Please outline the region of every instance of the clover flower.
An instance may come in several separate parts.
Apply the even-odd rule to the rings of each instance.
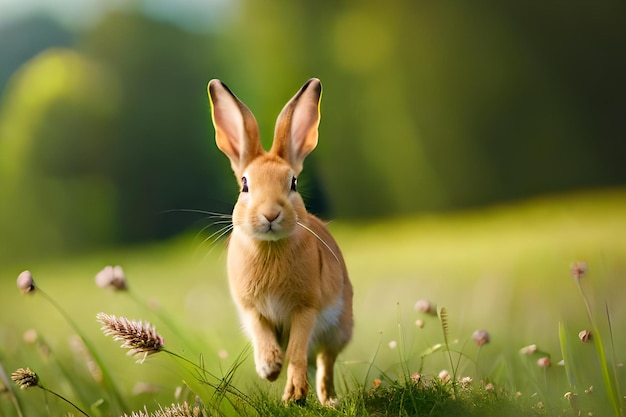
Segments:
[[[570,272],[573,278],[578,281],[579,280],[585,275],[588,270],[588,266],[586,262],[582,261],[575,261],[570,267]]]
[[[537,360],[537,366],[542,367],[550,367],[551,365],[551,361],[549,357],[542,357]]]
[[[118,317],[101,312],[97,314],[97,320],[104,326],[100,329],[108,336],[112,336],[114,340],[123,342],[121,346],[123,348],[130,349],[127,354],[141,357],[136,361],[141,364],[148,356],[159,352],[163,350],[164,340],[149,323],[140,321],[132,321],[123,317]]]
[[[31,293],[35,291],[35,287],[34,280],[30,271],[29,270],[25,270],[18,275],[16,284],[19,290],[20,289],[24,294]]]
[[[436,306],[429,301],[427,300],[422,299],[417,301],[414,306],[415,310],[418,312],[426,314],[435,315],[437,310]]]
[[[520,349],[520,353],[525,355],[529,355],[533,354],[538,351],[538,348],[536,344],[531,344]]]
[[[442,383],[444,383],[444,384],[450,381],[451,380],[451,376],[448,371],[444,369],[440,372],[439,372],[438,376]]]
[[[123,270],[121,266],[118,265],[114,266],[107,265],[95,275],[95,282],[97,286],[101,288],[112,287],[117,290],[127,290],[126,278]]]
[[[490,342],[490,338],[489,333],[485,330],[477,330],[473,333],[472,338],[476,344],[476,345],[480,347]]]

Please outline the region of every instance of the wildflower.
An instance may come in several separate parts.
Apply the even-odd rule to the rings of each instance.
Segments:
[[[25,270],[18,275],[17,280],[17,286],[24,294],[31,293],[35,291],[35,287],[33,278],[31,273],[29,270]]]
[[[373,381],[373,387],[376,388],[380,387],[382,385],[382,381],[380,379],[376,378]]]
[[[536,352],[537,352],[538,348],[536,344],[531,344],[520,349],[520,352],[521,354],[530,355]]]
[[[473,380],[470,376],[466,376],[464,377],[459,378],[459,381],[461,385],[463,388],[469,388]]]
[[[107,266],[97,273],[95,277],[95,281],[97,286],[102,288],[111,287],[117,290],[123,290],[127,289],[126,280],[124,272],[121,266],[118,265],[114,266]]]
[[[415,303],[414,307],[416,311],[421,313],[433,315],[436,315],[436,306],[430,303],[429,301],[425,300],[419,300]]]
[[[34,329],[30,329],[25,331],[23,335],[23,339],[25,343],[33,344],[33,343],[37,342],[38,338],[38,334],[36,330]]]
[[[448,371],[444,369],[437,375],[444,384],[450,381],[451,379],[451,377]]]
[[[494,383],[488,383],[486,384],[484,389],[487,391],[494,391],[495,387],[493,384]]]
[[[487,331],[485,330],[477,330],[473,333],[472,338],[479,347],[483,346],[485,344],[489,343],[490,339],[490,337]]]
[[[425,323],[423,320],[419,319],[415,321],[415,325],[419,328],[420,328],[420,329],[424,327]]]
[[[391,340],[388,344],[388,347],[391,349],[395,349],[397,346],[397,342],[395,340]]]
[[[25,368],[20,368],[11,374],[11,379],[22,389],[38,386],[39,382],[39,379],[36,373],[32,371],[28,368],[24,369]]]
[[[587,389],[584,390],[585,394],[588,394],[593,393],[594,389],[593,385],[591,386]]]
[[[226,349],[222,349],[218,351],[218,358],[223,359],[227,359],[229,355],[227,350]]]
[[[410,377],[413,383],[417,384],[419,383],[421,379],[421,375],[418,373],[416,372],[412,374],[411,375]]]
[[[164,341],[162,337],[157,333],[154,327],[147,323],[128,320],[127,318],[110,315],[103,313],[97,313],[97,320],[104,325],[101,329],[106,336],[113,336],[114,340],[123,342],[121,346],[123,348],[130,349],[128,355],[143,355],[137,362],[141,363],[145,360],[147,356],[158,352],[163,349]]]
[[[551,366],[551,362],[549,357],[543,357],[537,360],[537,365],[540,367],[547,367]]]
[[[570,272],[573,278],[577,280],[580,280],[586,273],[588,269],[588,266],[586,262],[582,261],[578,261],[573,263],[570,267]]]
[[[592,335],[591,331],[587,330],[583,330],[579,332],[578,336],[581,341],[581,342],[586,343],[592,340]]]

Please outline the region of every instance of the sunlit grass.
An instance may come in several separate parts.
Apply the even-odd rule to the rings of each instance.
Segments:
[[[355,290],[355,337],[338,362],[338,387],[345,400],[342,412],[349,415],[367,403],[373,416],[378,412],[376,401],[384,403],[388,390],[410,399],[414,389],[404,383],[415,371],[434,378],[445,368],[457,377],[471,375],[475,381],[470,402],[491,401],[484,388],[489,382],[508,393],[501,401],[512,402],[516,392],[529,413],[541,401],[547,415],[559,415],[570,406],[564,394],[572,389],[564,367],[556,365],[562,357],[562,341],[568,339],[567,354],[574,357],[579,402],[585,407],[595,406],[610,414],[615,409],[603,387],[606,382],[592,343],[579,344],[576,335],[589,326],[588,313],[568,270],[573,261],[584,260],[590,267],[584,281],[591,311],[600,323],[607,360],[619,366],[626,336],[615,325],[610,333],[604,319],[608,308],[613,324],[626,320],[626,305],[620,300],[626,288],[626,192],[612,191],[541,200],[471,212],[349,224],[338,222],[330,225],[345,254]],[[187,236],[164,244],[115,250],[78,258],[1,267],[0,362],[6,372],[29,367],[65,398],[71,398],[90,415],[106,415],[106,410],[116,413],[167,406],[198,386],[186,369],[164,357],[150,357],[141,366],[121,353],[120,348],[102,335],[95,317],[100,310],[154,322],[168,347],[218,376],[230,375],[229,384],[259,399],[260,408],[279,405],[281,382],[273,385],[257,379],[250,356],[240,364],[239,354],[249,346],[239,327],[226,282],[224,251],[220,246],[209,252],[201,237]],[[14,280],[23,269],[30,269],[45,293],[63,308],[103,360],[132,410],[108,409],[102,403],[107,394],[84,366],[84,360],[72,350],[69,339],[75,332],[71,325],[41,297],[20,295]],[[96,288],[94,275],[109,264],[124,266],[130,292]],[[66,409],[36,392],[16,393],[25,411],[48,404],[52,411]],[[447,311],[446,337],[444,341],[440,318],[415,311],[414,304],[419,299],[429,300]],[[538,354],[520,355],[520,348],[536,343],[541,356],[550,356],[552,367],[537,367]],[[478,347],[471,337],[476,329],[488,329],[491,343]],[[0,401],[0,415],[17,415],[11,401]],[[27,329],[36,329],[39,337],[35,343],[22,340]],[[623,367],[613,368],[615,384],[624,386]],[[379,390],[374,389],[374,379],[383,382]],[[66,383],[69,376],[82,383]],[[331,415],[329,411],[321,409],[317,415]],[[316,408],[312,399],[306,409]],[[228,374],[235,362],[238,370]],[[456,402],[449,407],[467,406]]]

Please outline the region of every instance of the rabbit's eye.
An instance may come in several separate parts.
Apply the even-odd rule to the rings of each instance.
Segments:
[[[242,180],[242,188],[241,192],[246,192],[250,191],[248,189],[247,179],[244,175],[241,180]]]
[[[292,178],[291,187],[291,191],[297,191],[297,180],[295,176],[293,177]]]

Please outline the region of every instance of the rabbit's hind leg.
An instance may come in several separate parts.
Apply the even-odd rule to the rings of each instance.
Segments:
[[[338,353],[337,351],[326,348],[321,348],[317,354],[316,363],[317,367],[316,372],[316,388],[318,399],[322,405],[332,406],[336,404],[337,402],[334,386],[334,366]]]

